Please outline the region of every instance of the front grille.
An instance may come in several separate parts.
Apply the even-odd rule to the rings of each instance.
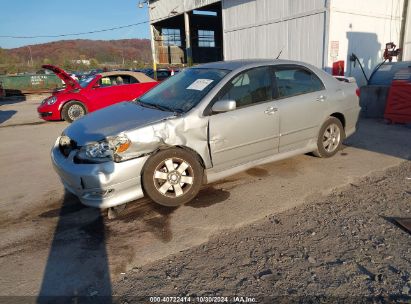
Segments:
[[[68,157],[71,152],[71,151],[79,149],[78,148],[77,143],[73,140],[66,137],[62,140],[63,136],[60,140],[59,145],[59,149],[62,154],[66,157]]]
[[[52,112],[43,112],[39,114],[41,115],[39,116],[43,117],[47,117],[52,116]]]

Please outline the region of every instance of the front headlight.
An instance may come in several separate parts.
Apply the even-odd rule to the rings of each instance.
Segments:
[[[109,137],[105,140],[98,142],[89,144],[83,147],[81,152],[84,152],[87,158],[92,159],[106,159],[117,160],[119,155],[127,150],[130,146],[131,142],[125,134],[121,134],[113,137]]]
[[[57,97],[55,96],[51,96],[47,98],[42,102],[42,104],[45,103],[48,105],[52,105],[57,101]]]

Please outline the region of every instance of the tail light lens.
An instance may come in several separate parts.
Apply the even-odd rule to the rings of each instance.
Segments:
[[[360,89],[358,88],[357,87],[356,92],[357,97],[360,97]]]

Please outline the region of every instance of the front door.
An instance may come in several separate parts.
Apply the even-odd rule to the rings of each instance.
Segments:
[[[97,110],[111,105],[119,102],[128,100],[128,95],[127,90],[123,87],[125,86],[123,82],[120,82],[120,75],[111,75],[102,77],[98,82],[98,86],[93,87],[85,94],[88,98],[90,102],[89,107],[90,110]]]
[[[269,67],[259,67],[242,72],[231,80],[222,90],[217,96],[214,102],[220,100],[235,100],[237,105],[235,110],[223,113],[212,113],[209,119],[209,138],[212,162],[214,168],[218,171],[227,169],[254,160],[270,156],[278,152],[279,136],[279,118],[277,108],[277,102],[273,100],[272,93],[272,80]]]

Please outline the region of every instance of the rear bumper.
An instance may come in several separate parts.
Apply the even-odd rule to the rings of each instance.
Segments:
[[[119,205],[135,200],[144,196],[141,185],[141,172],[148,156],[125,161],[120,163],[110,162],[95,164],[76,164],[73,160],[76,151],[73,151],[67,158],[62,155],[59,149],[57,140],[52,150],[51,155],[53,166],[60,178],[65,188],[79,198],[82,203],[88,206],[100,208],[107,208]]]

